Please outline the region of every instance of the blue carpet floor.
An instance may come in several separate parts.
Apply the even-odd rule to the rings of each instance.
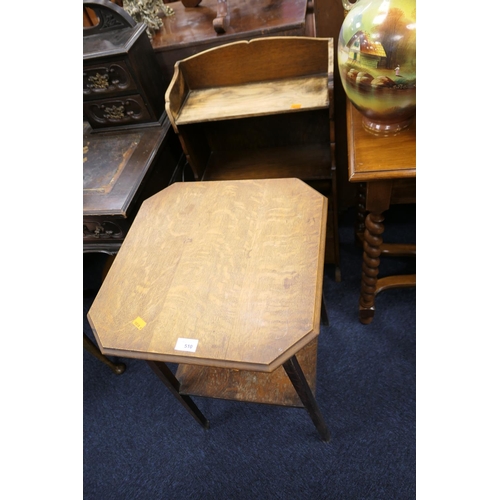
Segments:
[[[354,245],[354,212],[348,209],[340,218],[342,282],[334,282],[332,267],[327,266],[324,279],[324,293],[330,325],[323,326],[319,337],[316,398],[331,432],[330,443],[322,442],[306,410],[202,398],[193,398],[210,422],[212,428],[205,430],[199,426],[156,377],[143,360],[122,359],[128,367],[123,375],[117,375],[87,352],[83,351],[83,479],[85,500],[177,500],[218,499],[253,500],[282,499],[293,500],[348,499],[406,500],[416,498],[416,292],[413,288],[388,290],[377,296],[375,320],[368,326],[357,321],[362,251]],[[384,241],[416,242],[415,209],[411,206],[400,206],[387,213]],[[84,286],[89,289],[98,286],[100,269],[106,256],[94,254],[84,258]],[[395,272],[415,272],[415,259],[391,258],[383,260],[380,276]],[[86,317],[92,298],[84,298],[84,332],[93,339]]]

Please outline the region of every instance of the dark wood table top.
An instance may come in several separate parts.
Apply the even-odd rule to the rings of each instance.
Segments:
[[[397,135],[390,137],[378,137],[366,131],[362,125],[361,115],[349,101],[347,107],[347,127],[349,162],[349,181],[354,182],[362,182],[387,179],[395,179],[416,178],[416,122],[414,121],[410,127]]]
[[[155,33],[152,42],[155,51],[161,50],[166,51],[178,49],[179,47],[193,45],[200,46],[214,42],[223,43],[234,41],[240,38],[242,34],[249,37],[271,36],[275,33],[281,33],[285,30],[292,31],[305,28],[305,20],[308,0],[229,0],[227,4],[230,16],[230,27],[226,33],[218,35],[214,29],[213,22],[217,14],[217,0],[204,0],[195,8],[185,8],[181,1],[172,2],[168,4],[176,13],[172,16],[162,17],[163,27]]]

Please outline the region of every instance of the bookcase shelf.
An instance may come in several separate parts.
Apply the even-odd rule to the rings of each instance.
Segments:
[[[190,91],[177,119],[177,125],[226,119],[234,119],[283,113],[290,113],[316,109],[328,109],[327,76],[313,76],[261,82],[232,86],[228,86],[196,90]]]

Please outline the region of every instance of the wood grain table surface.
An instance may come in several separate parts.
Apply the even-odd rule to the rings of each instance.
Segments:
[[[175,183],[144,202],[87,316],[102,352],[106,354],[152,360],[271,372],[319,335],[327,207],[327,199],[302,181],[293,179],[277,179]]]

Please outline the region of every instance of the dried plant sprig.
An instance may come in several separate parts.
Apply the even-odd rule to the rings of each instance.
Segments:
[[[147,28],[147,33],[150,39],[153,37],[154,31],[160,30],[163,26],[163,22],[158,13],[162,13],[167,16],[171,16],[176,12],[169,6],[165,6],[161,0],[123,0],[123,7],[127,12],[135,21],[144,23]]]

